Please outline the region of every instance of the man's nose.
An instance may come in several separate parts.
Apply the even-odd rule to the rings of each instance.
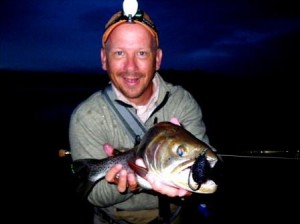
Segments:
[[[133,55],[128,55],[126,62],[126,67],[128,71],[135,71],[137,67],[137,60],[135,56]]]

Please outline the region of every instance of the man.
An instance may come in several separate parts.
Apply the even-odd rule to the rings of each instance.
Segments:
[[[134,15],[125,15],[123,11],[115,14],[106,25],[102,40],[101,59],[102,67],[108,74],[113,95],[113,103],[126,108],[140,120],[146,128],[150,128],[156,123],[162,121],[169,121],[178,122],[198,138],[208,143],[205,126],[202,120],[202,113],[201,109],[191,94],[181,87],[165,82],[158,72],[161,64],[163,53],[159,46],[159,40],[156,28],[147,13],[139,11]],[[158,219],[159,195],[164,195],[170,198],[178,198],[192,195],[188,191],[164,185],[154,176],[147,175],[147,180],[152,184],[153,192],[144,191],[139,188],[136,178],[132,173],[129,173],[118,164],[108,171],[105,178],[94,185],[87,197],[90,203],[95,206],[95,214],[94,223],[149,223]],[[94,158],[99,159],[104,158],[113,151],[113,148],[132,148],[135,143],[131,138],[126,130],[105,99],[103,90],[100,90],[81,103],[73,112],[70,123],[70,142],[72,159]],[[178,211],[177,206],[171,206],[171,213],[175,215]],[[138,163],[143,164],[143,160]]]

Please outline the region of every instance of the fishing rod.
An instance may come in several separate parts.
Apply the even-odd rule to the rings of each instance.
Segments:
[[[263,159],[273,159],[292,160],[299,160],[300,158],[300,150],[291,151],[287,150],[282,151],[284,150],[279,151],[275,150],[252,150],[248,151],[244,151],[240,154],[234,154],[236,153],[231,154],[227,153],[218,153],[218,155],[222,157],[240,158],[244,158]],[[58,154],[60,158],[66,157],[71,155],[71,151],[64,149],[59,149]]]
[[[231,154],[227,153],[217,153],[222,157],[243,158],[269,159],[273,159],[292,160],[299,160],[300,158],[300,150],[289,151],[289,150],[252,150],[248,151],[244,151],[240,154],[234,154],[236,153]]]

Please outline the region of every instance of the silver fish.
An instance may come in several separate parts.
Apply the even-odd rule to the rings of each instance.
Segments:
[[[162,180],[165,184],[176,187],[185,189],[191,192],[208,194],[216,192],[217,186],[214,180],[210,179],[211,170],[214,168],[219,159],[217,155],[210,146],[197,138],[181,126],[176,125],[170,122],[160,122],[147,131],[138,145],[132,149],[128,150],[124,152],[116,151],[115,155],[100,160],[96,159],[82,159],[73,161],[73,170],[81,179],[82,183],[79,191],[86,195],[91,189],[94,184],[105,176],[107,171],[114,165],[118,163],[122,164],[125,169],[136,174],[139,185],[145,189],[151,189],[151,185],[144,179],[147,173],[153,173]],[[134,163],[138,158],[142,158],[145,162],[146,168],[138,166]]]

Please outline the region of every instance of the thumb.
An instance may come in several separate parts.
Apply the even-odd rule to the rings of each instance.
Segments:
[[[143,159],[137,159],[136,161],[136,165],[140,166],[141,167],[146,167],[145,163],[144,163]]]
[[[181,125],[178,119],[174,117],[175,118],[171,118],[170,121],[172,123],[176,125],[181,126]]]
[[[114,152],[114,148],[109,144],[108,145],[107,143],[103,145],[103,149],[107,155],[108,156],[113,156]]]

